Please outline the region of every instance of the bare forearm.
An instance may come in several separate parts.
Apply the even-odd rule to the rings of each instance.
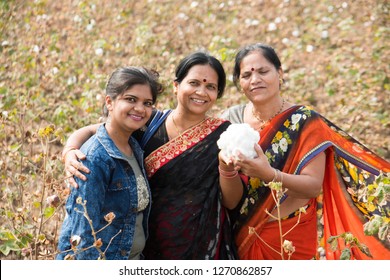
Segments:
[[[301,174],[296,175],[292,174],[288,174],[277,170],[277,180],[282,182],[284,188],[288,189],[287,194],[292,197],[297,198],[313,198],[319,195],[322,189],[322,185],[325,171],[325,165],[326,157],[324,153],[321,153],[315,158],[302,170]]]
[[[220,176],[220,182],[222,194],[222,203],[225,207],[229,209],[233,209],[237,206],[241,199],[243,194],[243,184],[241,180],[240,176],[236,175],[235,178],[226,178],[222,176]]]
[[[223,161],[220,161],[219,166],[220,180],[220,184],[222,195],[222,203],[225,207],[229,209],[233,209],[237,206],[241,199],[243,194],[243,184],[239,175],[237,171],[231,166],[226,165]]]
[[[90,125],[79,129],[72,133],[67,140],[65,147],[71,146],[70,147],[80,148],[84,142],[86,142],[90,137],[96,133],[97,129],[100,125],[101,124],[93,124],[95,125]]]
[[[294,175],[281,172],[280,173],[279,177],[283,177],[277,180],[281,181],[284,189],[288,189],[286,195],[296,198],[301,198],[303,199],[308,198],[313,198],[317,196],[320,192],[322,188],[322,179],[321,182],[318,178],[307,175]]]
[[[100,124],[84,127],[72,133],[68,139],[66,144],[62,152],[62,160],[65,164],[65,168],[66,172],[69,177],[68,180],[69,184],[76,188],[79,187],[73,176],[77,177],[86,182],[87,178],[82,172],[87,173],[91,171],[79,161],[85,159],[85,155],[79,150],[83,143],[89,139],[93,134],[95,134]]]

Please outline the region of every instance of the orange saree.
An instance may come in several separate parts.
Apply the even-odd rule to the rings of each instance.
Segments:
[[[283,238],[292,242],[295,250],[290,259],[320,259],[318,252],[323,248],[326,259],[339,259],[341,252],[345,246],[343,241],[338,242],[338,249],[333,252],[326,241],[329,237],[349,232],[369,248],[373,259],[390,259],[389,240],[381,240],[376,236],[369,236],[364,234],[363,225],[374,214],[390,217],[389,202],[369,208],[363,199],[357,194],[374,181],[379,174],[390,172],[390,163],[379,157],[320,115],[304,106],[295,106],[274,118],[270,124],[261,133],[260,145],[267,156],[272,166],[290,174],[299,174],[309,161],[324,151],[326,155],[326,168],[322,194],[318,197],[311,199],[307,205],[306,213],[296,214],[282,219],[282,232],[288,234]],[[281,251],[279,226],[277,221],[268,222],[269,217],[265,210],[270,211],[276,206],[269,188],[265,187],[263,182],[255,178],[251,178],[246,197],[242,205],[236,225],[236,240],[239,255],[241,259],[281,259]],[[352,259],[372,259],[356,248],[352,248]],[[282,259],[288,259],[286,253]]]

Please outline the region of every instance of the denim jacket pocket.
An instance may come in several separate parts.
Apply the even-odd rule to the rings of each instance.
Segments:
[[[121,218],[127,217],[131,213],[136,213],[137,211],[138,202],[137,185],[134,176],[130,177],[126,176],[128,178],[119,178],[115,180],[115,177],[108,187],[106,197],[106,206],[117,211],[121,211]]]
[[[126,173],[125,175],[121,174],[120,176],[114,176],[117,174],[114,174],[114,175],[111,182],[108,187],[108,191],[118,191],[130,189],[130,188],[135,189],[137,188],[136,181],[134,176],[128,176]]]
[[[116,180],[113,180],[111,184],[108,187],[108,191],[120,191],[128,189],[130,189],[130,184],[128,180],[120,179]]]

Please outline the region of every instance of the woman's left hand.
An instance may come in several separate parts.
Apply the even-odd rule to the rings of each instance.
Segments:
[[[219,165],[222,166],[230,168],[233,170],[234,169],[233,160],[230,158],[226,157],[222,151],[220,151],[218,155],[219,161]]]

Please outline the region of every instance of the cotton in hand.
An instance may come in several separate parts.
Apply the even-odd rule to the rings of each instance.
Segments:
[[[241,124],[232,124],[228,127],[226,131],[222,133],[217,143],[218,146],[221,150],[224,156],[228,158],[238,159],[238,152],[246,156],[246,157],[253,158],[257,157],[257,154],[254,148],[254,145],[259,142],[260,138],[259,132],[258,132],[245,123]]]

